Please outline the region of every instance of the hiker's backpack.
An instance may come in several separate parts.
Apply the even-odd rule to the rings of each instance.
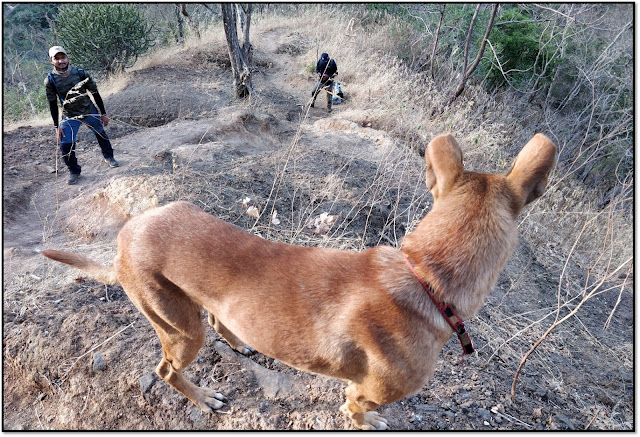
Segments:
[[[58,89],[52,72],[49,72],[48,75],[49,80],[53,85],[60,100],[61,104],[64,104],[64,99]],[[81,80],[82,81],[86,79],[87,77],[85,70],[79,67],[76,67]]]
[[[344,100],[344,94],[339,82],[334,82],[334,87],[332,99],[332,103],[335,104],[339,104],[343,102]]]

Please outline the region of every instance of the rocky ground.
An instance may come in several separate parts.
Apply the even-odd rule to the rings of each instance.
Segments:
[[[4,290],[3,297],[3,430],[31,430],[354,429],[338,409],[344,401],[344,382],[300,372],[259,353],[247,358],[234,352],[210,328],[206,344],[185,374],[198,385],[214,387],[228,397],[227,408],[207,416],[153,374],[161,354],[160,344],[147,320],[137,312],[120,286],[103,286],[68,268],[47,261],[36,252],[44,248],[68,248],[107,264],[115,253],[115,236],[127,218],[151,207],[177,199],[189,200],[215,215],[268,238],[300,244],[329,246],[357,250],[377,244],[395,244],[428,210],[430,198],[424,187],[423,159],[384,132],[367,127],[363,120],[349,115],[349,100],[327,115],[321,103],[307,112],[306,104],[314,79],[302,69],[299,35],[283,29],[274,29],[256,40],[256,95],[251,103],[232,103],[228,62],[223,46],[185,49],[172,66],[156,66],[134,70],[123,89],[104,100],[113,120],[108,129],[121,167],[111,170],[104,164],[94,139],[86,130],[78,143],[78,155],[84,171],[78,185],[66,186],[67,169],[57,169],[53,129],[48,126],[24,126],[4,132],[3,159]],[[483,310],[467,324],[478,353],[460,362],[460,347],[454,335],[443,348],[434,379],[417,394],[379,409],[394,430],[628,430],[634,428],[633,331],[633,295],[626,289],[607,330],[602,329],[617,296],[605,294],[589,302],[577,317],[562,325],[530,358],[518,380],[515,399],[508,394],[521,357],[551,322],[542,316],[554,312],[562,255],[541,252],[522,241]],[[322,212],[339,217],[329,229],[318,227]],[[259,222],[247,214],[247,205],[268,212]],[[576,288],[586,273],[575,266],[569,266]],[[272,210],[278,212],[279,225],[268,219]]]

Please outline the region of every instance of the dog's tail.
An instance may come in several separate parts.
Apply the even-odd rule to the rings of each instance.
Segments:
[[[113,266],[103,266],[83,256],[59,250],[43,250],[41,253],[46,257],[59,262],[64,263],[81,270],[94,279],[103,283],[110,285],[114,285],[118,283],[118,280]]]

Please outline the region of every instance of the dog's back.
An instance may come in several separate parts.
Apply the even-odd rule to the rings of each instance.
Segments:
[[[344,335],[345,326],[360,324],[357,315],[366,301],[371,310],[385,313],[377,315],[381,324],[399,324],[392,316],[395,303],[387,291],[389,259],[397,263],[397,250],[387,247],[372,248],[361,253],[292,245],[266,240],[216,218],[187,202],[175,202],[133,219],[120,231],[115,267],[119,279],[126,290],[138,290],[145,284],[162,282],[164,289],[170,284],[175,293],[187,297],[211,313],[230,331],[244,343],[297,368],[347,379],[354,376],[348,367],[360,368],[365,357],[355,346],[356,340]],[[137,296],[130,296],[135,303]]]

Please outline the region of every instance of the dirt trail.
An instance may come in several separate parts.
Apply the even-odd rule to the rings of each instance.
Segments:
[[[162,350],[152,328],[130,303],[121,287],[109,287],[84,279],[75,271],[46,261],[36,252],[45,247],[70,248],[107,264],[115,253],[115,235],[127,218],[153,206],[177,199],[190,200],[213,214],[262,235],[302,244],[329,245],[351,249],[396,242],[428,207],[421,158],[406,151],[386,133],[362,127],[359,121],[343,117],[349,100],[327,116],[323,103],[304,113],[314,79],[303,71],[310,54],[309,37],[280,27],[256,37],[255,103],[232,103],[225,47],[207,47],[186,49],[176,65],[135,70],[126,88],[104,100],[114,122],[107,128],[122,167],[110,170],[103,162],[95,141],[85,130],[77,145],[83,172],[78,185],[66,186],[66,168],[55,175],[55,149],[51,127],[25,127],[4,133],[4,199],[3,426],[4,430],[77,429],[85,430],[294,429],[353,429],[338,409],[344,400],[343,382],[299,372],[260,354],[248,358],[235,353],[209,329],[206,344],[185,375],[195,383],[216,388],[230,399],[221,413],[205,415],[153,374]],[[590,429],[606,429],[609,423],[633,427],[632,376],[629,358],[610,358],[628,350],[633,313],[630,294],[624,294],[620,313],[605,336],[598,328],[607,316],[587,307],[589,317],[568,325],[558,334],[571,340],[571,348],[543,349],[545,354],[522,374],[515,403],[507,395],[520,352],[500,345],[500,337],[513,335],[515,328],[495,315],[519,314],[553,305],[558,269],[538,261],[523,245],[510,263],[486,308],[469,324],[478,353],[459,366],[459,345],[454,337],[446,344],[433,381],[418,394],[379,409],[394,429],[507,429],[581,429],[591,422]],[[246,197],[262,211],[276,210],[283,223],[278,227],[248,218],[241,204]],[[325,211],[339,216],[338,222],[325,237],[305,225]],[[594,339],[612,350],[607,359],[587,353]],[[174,92],[176,78],[186,78],[179,94]],[[530,274],[514,286],[524,269]]]

